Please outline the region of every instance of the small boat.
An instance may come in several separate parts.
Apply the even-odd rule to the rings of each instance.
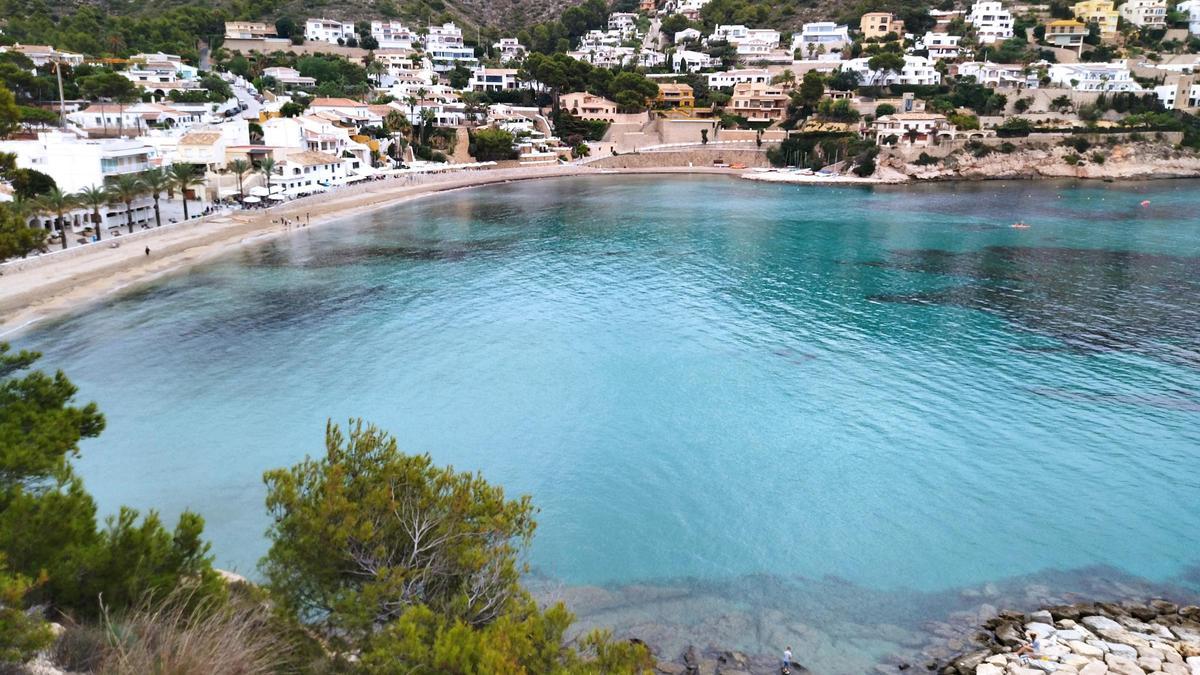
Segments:
[[[1011,228],[1016,229],[1029,229],[1030,225],[1022,221],[1011,224]]]
[[[1148,207],[1151,205],[1151,201],[1149,200],[1144,200],[1139,204],[1144,208]]]

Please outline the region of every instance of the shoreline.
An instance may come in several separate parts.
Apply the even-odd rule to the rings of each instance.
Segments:
[[[66,249],[66,258],[56,251],[0,264],[0,339],[6,339],[41,323],[100,302],[116,293],[210,261],[237,248],[291,232],[278,223],[283,217],[312,227],[434,195],[485,186],[527,180],[598,175],[685,174],[739,176],[742,170],[710,167],[597,168],[580,165],[531,168],[521,167],[470,171],[466,173],[430,174],[424,182],[370,182],[287,202],[265,210],[228,212],[124,235],[115,241],[129,245],[111,248],[112,239]],[[143,253],[146,246],[151,248],[151,255]]]
[[[1148,173],[1132,178],[1112,178],[1100,176],[1002,175],[989,176],[965,175],[915,176],[892,170],[884,176],[826,176],[709,166],[598,167],[584,163],[543,167],[516,167],[470,170],[460,173],[415,175],[402,182],[389,181],[363,183],[286,202],[270,208],[251,211],[231,211],[124,235],[115,241],[132,245],[112,249],[113,239],[0,263],[0,339],[7,339],[42,322],[85,308],[131,287],[150,282],[212,260],[235,249],[290,232],[278,222],[284,217],[314,227],[438,194],[519,181],[570,177],[616,175],[717,175],[768,184],[824,186],[904,186],[958,182],[1063,180],[1121,182],[1200,178],[1193,175]],[[151,256],[144,255],[144,246],[151,247]]]

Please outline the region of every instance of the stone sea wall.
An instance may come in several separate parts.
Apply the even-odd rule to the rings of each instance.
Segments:
[[[1154,600],[1147,603],[1082,603],[1053,606],[1027,613],[1004,611],[986,622],[976,635],[974,648],[944,663],[933,662],[911,666],[899,663],[891,673],[914,667],[944,675],[1042,675],[1048,672],[1069,675],[1200,675],[1200,606],[1182,606],[1166,600]],[[1035,634],[1040,642],[1037,653],[1021,657],[1016,652],[1029,642],[1027,634]]]

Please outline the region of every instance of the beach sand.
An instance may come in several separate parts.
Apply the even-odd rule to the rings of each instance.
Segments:
[[[149,281],[221,255],[237,247],[288,233],[281,219],[312,226],[442,192],[511,181],[583,175],[681,173],[741,175],[739,170],[713,168],[599,169],[581,165],[560,165],[544,167],[521,167],[475,170],[368,182],[280,204],[269,209],[233,212],[146,230],[65,251],[0,264],[0,337],[11,335],[38,322],[79,309],[126,288]]]

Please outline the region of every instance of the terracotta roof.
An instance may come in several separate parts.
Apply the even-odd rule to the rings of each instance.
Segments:
[[[313,151],[301,151],[289,154],[285,160],[289,163],[304,166],[312,166],[330,164],[340,164],[341,160],[338,157],[325,153]]]
[[[310,107],[365,107],[366,104],[345,98],[314,98],[310,104]]]
[[[211,145],[217,142],[221,137],[220,132],[191,132],[182,137],[179,141],[179,145]]]

